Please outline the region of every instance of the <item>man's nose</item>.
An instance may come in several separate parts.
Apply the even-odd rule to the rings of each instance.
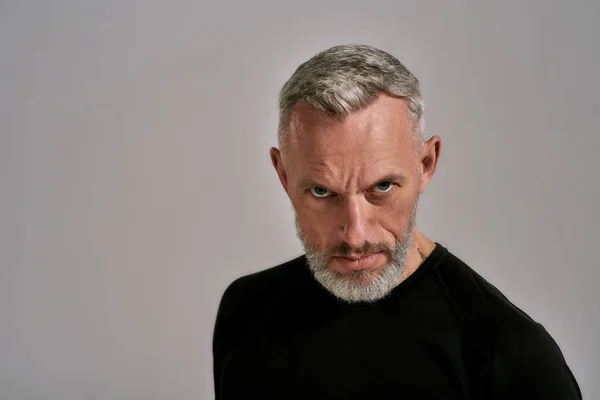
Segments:
[[[340,229],[340,239],[355,248],[361,247],[368,239],[369,205],[365,198],[356,197],[348,198],[343,201],[341,213],[342,223]]]

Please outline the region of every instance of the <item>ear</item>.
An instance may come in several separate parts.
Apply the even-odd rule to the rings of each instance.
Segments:
[[[435,172],[439,158],[441,149],[441,138],[437,135],[432,137],[424,143],[420,163],[421,171],[422,169],[421,182],[419,188],[419,194],[423,193],[431,180]]]
[[[280,150],[274,147],[270,148],[270,155],[271,161],[278,175],[280,181],[286,193],[288,192],[287,188],[288,186],[287,175],[282,161],[281,154]]]

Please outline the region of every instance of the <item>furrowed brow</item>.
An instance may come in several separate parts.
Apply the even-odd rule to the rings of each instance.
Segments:
[[[299,182],[297,186],[300,189],[305,189],[317,186],[323,187],[323,186],[310,177],[303,177]]]
[[[407,181],[407,177],[405,175],[398,173],[391,173],[393,174],[389,174],[385,175],[381,178],[375,181],[371,186],[382,182],[394,182],[399,184],[403,184]]]
[[[407,177],[405,175],[398,173],[393,173],[385,175],[371,183],[368,187],[371,187],[379,183],[384,182],[392,182],[401,185],[407,181]],[[327,189],[328,187],[314,180],[313,178],[307,176],[302,178],[299,182],[297,186],[300,189],[306,189],[314,187],[322,187]]]

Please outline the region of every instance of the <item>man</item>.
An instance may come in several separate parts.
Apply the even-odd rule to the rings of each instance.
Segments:
[[[499,291],[441,245],[422,234],[415,224],[418,199],[434,175],[442,144],[438,135],[424,141],[423,105],[417,80],[397,59],[385,52],[366,45],[335,46],[302,63],[280,92],[279,149],[271,149],[271,160],[295,211],[297,232],[307,254],[283,264],[236,280],[225,291],[218,311],[213,344],[215,390],[217,400],[248,399],[581,399],[580,390],[557,345],[543,327],[508,301]]]

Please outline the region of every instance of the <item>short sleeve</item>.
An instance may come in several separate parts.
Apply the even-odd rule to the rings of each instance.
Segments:
[[[221,398],[220,391],[221,382],[220,377],[224,361],[227,353],[235,338],[236,327],[240,322],[238,316],[242,313],[239,304],[244,301],[243,288],[243,278],[239,278],[228,286],[221,298],[217,312],[213,335],[213,341],[212,345],[213,351],[213,372],[215,396],[217,400]]]
[[[507,330],[497,342],[492,351],[491,357],[490,380],[490,398],[497,400],[514,400],[518,399],[537,400],[582,400],[580,389],[557,344],[541,324],[533,323],[514,329]]]

